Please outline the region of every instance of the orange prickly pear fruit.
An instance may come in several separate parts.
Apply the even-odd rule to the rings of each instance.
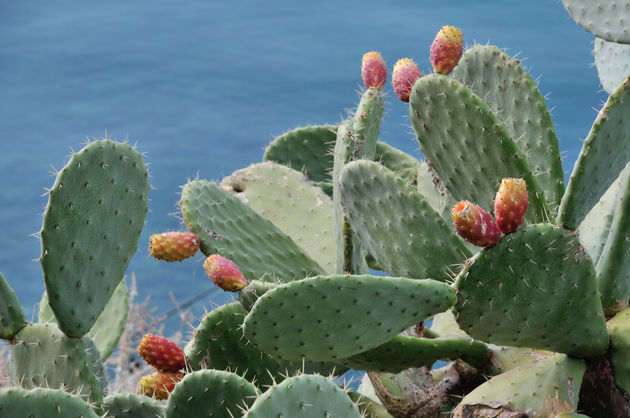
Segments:
[[[494,203],[494,214],[500,231],[506,234],[516,231],[519,227],[523,220],[528,207],[528,197],[525,180],[516,178],[503,178],[499,190],[496,195]]]
[[[234,292],[239,291],[247,285],[247,281],[239,269],[234,262],[217,254],[210,255],[204,263],[204,268],[207,274],[213,282],[216,285],[224,290]]]
[[[381,91],[387,79],[387,68],[384,60],[379,52],[372,51],[363,55],[362,62],[362,78],[366,88],[374,87]]]
[[[185,376],[181,373],[167,372],[155,372],[155,373],[148,375],[142,377],[139,383],[139,387],[138,387],[140,394],[160,400],[165,400],[167,399],[177,383]]]
[[[452,208],[451,215],[455,228],[459,235],[469,242],[481,247],[489,247],[496,244],[499,240],[500,236],[500,232],[497,224],[490,214],[479,206],[467,201],[461,201]]]
[[[150,365],[154,367],[159,371],[166,372],[175,372],[184,368],[186,363],[184,351],[173,342],[163,337],[151,334],[146,334],[143,338],[137,349],[138,354]]]
[[[463,50],[463,36],[461,30],[452,26],[443,26],[436,36],[430,48],[430,59],[435,73],[447,75],[451,73],[461,58]]]
[[[422,75],[414,61],[408,58],[402,58],[396,62],[392,74],[392,85],[395,93],[400,100],[404,102],[408,102],[411,91],[415,83]]]
[[[157,259],[171,262],[174,261],[179,261],[192,256],[197,252],[200,243],[198,238],[195,234],[188,232],[165,232],[167,233],[155,234],[150,237],[150,243],[149,248],[151,256]]]

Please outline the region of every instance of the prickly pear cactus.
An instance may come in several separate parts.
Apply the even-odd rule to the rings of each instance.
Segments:
[[[49,192],[49,202],[45,212],[41,233],[42,247],[41,263],[50,305],[63,332],[72,337],[80,337],[89,332],[122,279],[132,256],[135,252],[148,208],[148,172],[140,154],[129,145],[109,140],[99,140],[89,144],[73,156],[59,174]]]

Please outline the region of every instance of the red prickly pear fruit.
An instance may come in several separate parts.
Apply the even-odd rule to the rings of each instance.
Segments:
[[[500,236],[500,232],[497,224],[490,214],[479,206],[467,201],[461,201],[452,208],[451,213],[455,228],[459,235],[469,242],[480,247],[489,247],[495,245],[499,240]]]
[[[372,51],[363,55],[362,62],[362,78],[366,88],[374,87],[381,91],[387,79],[387,69],[385,61],[379,52]]]
[[[392,74],[392,85],[395,93],[401,101],[408,102],[411,91],[415,83],[422,75],[414,61],[408,58],[402,58],[396,62]]]
[[[213,254],[206,259],[204,266],[206,273],[215,285],[226,291],[235,292],[239,291],[247,285],[247,281],[239,269],[234,262],[217,254]]]
[[[528,207],[528,196],[526,187],[526,183],[523,179],[515,178],[503,178],[499,190],[496,195],[494,203],[494,214],[500,231],[505,234],[513,232],[517,230],[521,224]]]
[[[463,49],[463,36],[461,30],[452,26],[443,26],[436,36],[430,48],[430,59],[435,73],[447,75],[451,73],[461,58]]]
[[[181,373],[165,372],[155,372],[155,373],[141,377],[139,384],[139,390],[140,394],[160,400],[165,400],[167,399],[177,383],[185,376]]]
[[[173,342],[165,338],[151,334],[146,334],[143,338],[137,349],[137,353],[150,365],[162,372],[175,372],[184,368],[186,363],[184,351]]]
[[[149,251],[151,256],[159,260],[171,261],[179,261],[192,256],[198,251],[200,242],[198,238],[195,234],[187,232],[165,232],[167,233],[155,234],[150,237]]]

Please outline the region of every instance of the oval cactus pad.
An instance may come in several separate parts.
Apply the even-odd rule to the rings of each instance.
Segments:
[[[456,284],[458,291],[458,302],[454,310],[458,323],[464,331],[474,338],[495,344],[544,349],[565,353],[579,357],[587,357],[603,353],[608,344],[608,335],[592,262],[579,242],[577,235],[560,227],[542,224],[529,226],[511,234],[505,235],[498,244],[480,252],[459,275]]]
[[[314,277],[282,285],[267,292],[257,301],[244,321],[244,335],[264,352],[273,356],[293,360],[331,360],[348,357],[381,345],[402,331],[430,316],[448,309],[456,300],[453,288],[443,283],[428,279],[422,280],[364,275],[336,275]]]
[[[41,232],[42,244],[41,263],[50,305],[59,323],[59,328],[71,337],[81,337],[91,329],[124,275],[129,262],[136,250],[148,207],[148,172],[140,154],[129,145],[108,140],[100,140],[91,143],[73,155],[67,165],[61,170],[50,192]]]

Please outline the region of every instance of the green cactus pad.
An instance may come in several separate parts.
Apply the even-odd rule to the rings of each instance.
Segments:
[[[80,339],[70,338],[60,331],[54,323],[28,324],[17,334],[13,342],[11,379],[25,388],[41,387],[54,388],[62,388],[73,393],[78,392],[81,397],[100,406],[103,401],[103,394],[92,363],[94,359],[86,353],[87,344]]]
[[[607,315],[611,315],[628,307],[628,298],[630,294],[630,220],[627,215],[630,211],[630,161],[618,178],[619,189],[615,199],[614,212],[608,230],[608,234],[604,243],[601,254],[595,267],[603,307]]]
[[[106,397],[104,401],[104,408],[107,418],[160,418],[164,417],[164,407],[161,402],[149,397],[132,393],[122,392]]]
[[[464,405],[474,406],[492,403],[497,403],[514,407],[522,411],[526,411],[534,416],[552,417],[559,413],[566,412],[574,412],[577,408],[580,388],[586,368],[581,360],[571,358],[562,354],[555,354],[545,359],[530,365],[517,368],[494,377],[481,385],[464,397],[453,415],[457,416],[457,410],[465,409]]]
[[[579,156],[574,166],[573,171],[559,209],[557,223],[568,229],[575,230],[583,220],[585,216],[619,175],[630,160],[630,120],[627,116],[630,111],[630,80],[626,80],[609,98],[597,117],[588,136],[584,142]]]
[[[257,280],[252,280],[254,281],[249,282],[246,287],[242,289],[239,293],[239,302],[243,308],[247,311],[251,310],[252,307],[257,300],[265,293],[269,290],[273,288],[278,286],[279,284],[275,283],[265,282]]]
[[[374,87],[370,87],[362,95],[360,102],[354,115],[353,121],[354,141],[353,159],[375,159],[376,149],[384,107],[384,101],[382,92]]]
[[[420,280],[364,275],[356,276],[335,275],[309,278],[279,286],[265,293],[256,303],[244,320],[244,335],[261,350],[271,355],[291,360],[326,361],[349,357],[379,346],[409,327],[436,313],[446,310],[455,303],[456,297],[451,286],[430,279]]]
[[[23,309],[14,291],[9,285],[4,277],[0,272],[0,338],[7,340],[12,339],[18,332],[22,328],[27,325],[27,321],[25,317]]]
[[[125,280],[121,280],[109,301],[95,323],[87,334],[94,342],[100,353],[102,361],[105,361],[111,354],[117,345],[125,327],[129,308],[128,301],[128,290]],[[38,318],[39,322],[57,322],[48,302],[48,298],[47,293],[44,293],[39,304]]]
[[[546,222],[549,214],[543,191],[524,156],[504,126],[491,111],[486,103],[465,86],[453,78],[437,74],[421,77],[415,84],[410,97],[410,117],[421,148],[433,168],[445,186],[456,200],[469,200],[487,209],[492,208],[495,196],[502,179],[506,177],[522,178],[526,181],[529,198],[529,207],[525,218],[531,222]]]
[[[311,126],[301,127],[285,133],[275,138],[269,145],[264,154],[263,161],[273,161],[292,168],[297,171],[303,172],[312,182],[331,182],[331,170],[333,163],[332,149],[335,143],[337,127],[333,125]]]
[[[0,388],[0,416],[10,418],[54,418],[58,417],[69,418],[97,418],[100,416],[85,402],[79,398],[59,389],[36,388],[28,390],[11,386],[10,388]]]
[[[375,162],[367,161],[355,161],[346,165],[341,172],[339,194],[352,229],[356,231],[365,247],[390,275],[422,279],[429,278],[443,282],[449,279],[448,272],[457,264],[461,264],[470,254],[443,219],[426,202],[422,195],[394,173]]]
[[[465,332],[474,338],[494,344],[537,348],[566,353],[579,357],[587,357],[601,354],[608,347],[608,338],[593,265],[573,232],[551,225],[531,225],[503,237],[495,246],[482,250],[461,272],[456,282],[458,293],[458,302],[454,310],[458,323]]]
[[[251,405],[258,395],[256,387],[246,379],[234,373],[218,370],[201,370],[186,374],[182,380],[176,385],[169,397],[165,412],[165,418],[213,417],[220,418],[233,418],[241,415],[241,410]]]
[[[108,389],[108,381],[104,365],[99,351],[94,341],[87,335],[81,338],[87,358],[92,367],[95,377],[103,395],[106,396]]]
[[[611,360],[615,381],[618,387],[625,392],[630,392],[630,309],[626,309],[616,315],[608,321],[607,325],[611,340]]]
[[[596,37],[595,41],[593,54],[601,85],[608,94],[613,94],[619,85],[625,81],[630,71],[630,45],[626,45],[613,42],[608,42]]]
[[[407,183],[415,185],[417,182],[418,170],[424,163],[420,161],[416,158],[384,142],[378,141],[376,145],[376,152],[374,158],[375,161],[395,172],[407,182]]]
[[[337,360],[338,363],[356,370],[376,371],[394,373],[413,367],[431,367],[436,360],[455,359],[460,358],[472,365],[479,367],[483,365],[489,360],[490,352],[485,344],[466,337],[454,337],[420,338],[398,335],[380,346],[362,353],[343,359]]]
[[[516,139],[516,144],[526,157],[531,169],[545,193],[545,197],[553,215],[556,211],[564,192],[564,176],[558,142],[549,113],[542,95],[538,89],[537,84],[521,66],[518,60],[511,58],[494,46],[484,45],[475,45],[465,52],[453,72],[453,76],[468,87],[488,104],[493,112],[503,123],[512,138]]]
[[[259,215],[236,197],[222,189],[216,184],[203,180],[194,180],[184,186],[180,203],[182,213],[188,229],[199,237],[201,250],[208,256],[217,253],[233,261],[248,280],[256,279],[289,281],[323,273],[323,269],[287,236],[268,220]]]
[[[205,315],[194,333],[194,337],[185,349],[188,363],[193,370],[208,368],[233,371],[238,373],[261,388],[271,385],[274,381],[280,381],[286,376],[302,371],[306,373],[333,374],[340,375],[348,370],[332,363],[310,362],[292,362],[268,356],[259,350],[244,337],[242,327],[245,316],[247,312],[238,302],[224,305]]]
[[[613,42],[626,43],[630,43],[630,33],[627,26],[628,23],[627,18],[630,11],[630,6],[627,2],[619,0],[608,0],[604,2],[588,0],[561,0],[564,6],[573,20],[585,30],[600,38]]]
[[[418,192],[421,193],[424,198],[429,205],[448,222],[452,222],[450,215],[450,208],[457,203],[453,197],[449,195],[441,183],[434,176],[427,162],[424,161],[418,166],[416,183]]]
[[[147,169],[140,154],[129,145],[108,140],[101,140],[90,143],[72,157],[59,174],[50,192],[41,232],[42,244],[41,263],[50,305],[56,316],[61,330],[71,337],[80,337],[86,334],[94,324],[112,295],[123,276],[131,257],[135,253],[147,210],[149,186]]]
[[[235,172],[222,180],[221,185],[224,189],[234,194],[260,215],[269,220],[288,236],[321,266],[329,274],[336,272],[336,255],[332,216],[332,201],[320,188],[313,185],[300,173],[288,167],[270,162],[253,164],[246,168]]]
[[[594,265],[596,266],[600,258],[610,232],[611,227],[616,208],[619,203],[622,179],[624,180],[623,172],[611,185],[585,217],[578,228],[578,232],[580,241],[587,251],[592,260]]]
[[[393,418],[382,405],[367,397],[361,394],[356,392],[351,391],[347,393],[350,398],[358,407],[361,413],[363,418]]]
[[[308,418],[336,417],[351,418],[360,418],[361,414],[357,406],[342,389],[337,386],[333,381],[318,375],[302,375],[289,378],[278,385],[270,388],[257,399],[243,418],[266,418],[275,417]]]
[[[366,254],[361,245],[361,242],[351,229],[347,219],[344,214],[339,191],[339,177],[344,166],[352,159],[352,155],[354,148],[354,134],[350,122],[344,121],[339,126],[334,151],[333,184],[333,222],[336,244],[336,259],[337,273],[342,274],[347,272],[351,272],[357,274],[368,273],[368,267],[365,260]]]

